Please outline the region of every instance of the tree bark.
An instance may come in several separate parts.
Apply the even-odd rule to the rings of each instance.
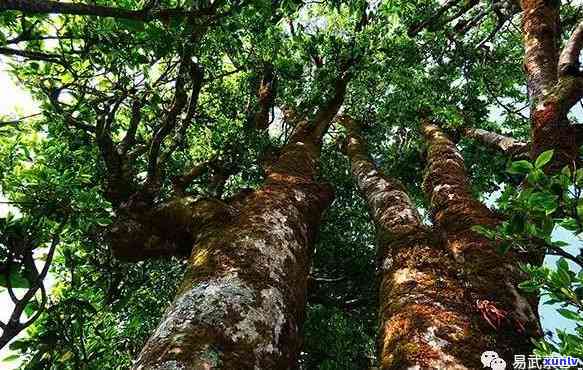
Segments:
[[[531,159],[536,159],[542,152],[553,149],[555,153],[552,161],[545,171],[552,173],[559,172],[565,165],[573,165],[578,155],[578,149],[575,137],[575,128],[570,124],[567,115],[572,106],[581,99],[583,92],[583,83],[577,58],[572,57],[579,54],[582,46],[581,35],[582,29],[578,26],[559,57],[560,26],[559,11],[560,1],[528,0],[522,0],[523,19],[522,26],[525,54],[524,67],[526,74],[528,91],[531,102],[531,132],[532,138]]]
[[[256,96],[257,100],[257,108],[251,115],[250,120],[253,124],[253,127],[258,130],[266,130],[269,126],[270,122],[269,117],[269,112],[272,108],[275,100],[277,81],[277,77],[275,73],[273,65],[269,63],[266,63],[263,69],[262,78],[258,83]]]
[[[499,253],[496,244],[471,229],[476,225],[493,228],[502,220],[482,203],[473,198],[464,164],[463,158],[455,146],[439,128],[426,119],[422,124],[422,132],[428,144],[428,156],[424,184],[424,188],[431,205],[431,215],[435,226],[441,230],[445,243],[457,262],[461,280],[468,284],[467,293],[470,304],[467,308],[473,317],[472,328],[481,334],[483,340],[470,343],[464,351],[479,365],[479,355],[487,349],[486,344],[508,361],[515,354],[530,353],[532,347],[531,338],[540,336],[540,328],[537,311],[538,301],[536,297],[528,298],[522,296],[516,286],[526,278],[518,266],[518,258],[511,250],[503,255]]]
[[[382,369],[406,369],[410,368],[433,369],[465,369],[478,367],[473,353],[463,350],[469,346],[476,348],[488,348],[480,333],[471,327],[472,317],[467,310],[468,304],[463,286],[458,279],[455,262],[443,245],[422,223],[418,212],[401,184],[395,179],[389,177],[380,172],[368,155],[365,142],[359,131],[358,124],[346,117],[342,122],[348,131],[346,153],[350,159],[352,172],[361,193],[367,202],[370,215],[374,222],[377,234],[378,271],[380,275],[379,294],[379,315],[378,356]]]
[[[480,129],[472,128],[466,128],[463,130],[466,137],[476,140],[488,147],[496,150],[511,157],[515,157],[520,156],[528,151],[529,144],[519,141],[513,138],[496,133]]]
[[[304,311],[308,275],[314,239],[322,214],[333,198],[331,187],[316,180],[322,138],[342,102],[345,93],[347,78],[342,78],[335,86],[334,95],[312,120],[304,120],[269,170],[264,186],[232,199],[229,203],[231,217],[223,222],[209,223],[195,244],[184,279],[174,301],[166,312],[160,324],[139,355],[133,369],[210,369],[214,368],[235,369],[287,369],[295,367],[301,343],[299,333]]]

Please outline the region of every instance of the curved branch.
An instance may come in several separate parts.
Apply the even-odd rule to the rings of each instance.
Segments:
[[[57,228],[51,242],[43,268],[40,273],[36,273],[36,267],[32,258],[30,267],[34,269],[36,276],[30,283],[30,287],[21,299],[16,299],[10,281],[10,276],[6,276],[9,293],[14,303],[14,307],[9,319],[6,323],[1,323],[2,334],[0,337],[0,348],[2,348],[36,320],[43,311],[47,301],[47,293],[44,285],[44,281],[49,271],[56,248],[60,242],[60,238],[65,226],[64,220]],[[20,319],[26,307],[35,296],[39,289],[41,292],[41,299],[37,312],[29,319],[25,322],[21,324]]]
[[[583,47],[583,22],[580,22],[571,35],[567,43],[564,47],[559,58],[558,69],[559,75],[570,74],[578,74],[580,65],[579,60],[579,56]]]

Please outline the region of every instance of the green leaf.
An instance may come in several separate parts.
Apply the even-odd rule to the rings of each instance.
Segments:
[[[573,311],[566,309],[557,309],[558,313],[564,317],[570,320],[583,321],[583,318],[577,313]]]
[[[3,359],[2,361],[5,362],[12,362],[22,357],[18,354],[14,354],[9,356],[8,356]]]
[[[490,239],[492,239],[494,238],[496,234],[494,230],[490,229],[480,225],[475,225],[471,227],[471,230],[486,237]]]
[[[521,160],[519,161],[513,162],[508,170],[509,173],[514,174],[527,174],[533,170],[534,166],[529,162],[525,160]]]
[[[577,212],[577,214],[580,219],[583,218],[583,199],[579,199],[581,200],[578,200],[576,208]]]
[[[533,209],[543,210],[547,216],[555,212],[558,206],[558,196],[556,195],[544,192],[536,192],[531,195],[528,201],[530,207]]]
[[[561,226],[566,229],[572,231],[576,231],[578,227],[577,221],[573,218],[565,218],[560,222],[560,226]]]
[[[534,170],[529,173],[527,179],[529,183],[533,185],[539,183],[545,176],[544,172],[541,170],[537,168],[534,169]]]
[[[134,32],[142,32],[145,30],[145,26],[142,22],[133,20],[125,19],[117,19],[117,22],[121,27]]]
[[[12,288],[30,288],[30,283],[28,280],[18,268],[17,266],[12,266],[10,272],[9,271],[10,284]],[[8,282],[5,274],[0,274],[0,286],[4,287],[8,287]]]
[[[510,242],[504,242],[500,244],[498,248],[498,252],[501,254],[506,254],[510,249],[512,245]]]
[[[535,162],[535,168],[540,169],[541,169],[548,163],[549,163],[553,156],[554,152],[554,150],[547,150],[540,154],[537,158]]]
[[[519,288],[526,292],[534,292],[538,291],[539,287],[539,285],[535,282],[531,280],[529,280],[524,282],[523,282],[518,285]]]
[[[9,346],[9,349],[14,350],[26,350],[30,345],[31,344],[30,341],[23,339],[19,339],[21,340],[16,340],[12,342]]]
[[[578,169],[576,172],[576,184],[579,185],[583,185],[583,169]]]
[[[64,363],[71,359],[73,357],[73,353],[70,351],[69,351],[65,353],[59,358],[59,362]]]
[[[556,263],[557,268],[560,270],[568,271],[569,269],[568,262],[564,259],[566,258],[561,257]]]
[[[25,314],[29,317],[33,316],[39,309],[39,306],[37,302],[33,300],[25,306],[24,310]]]

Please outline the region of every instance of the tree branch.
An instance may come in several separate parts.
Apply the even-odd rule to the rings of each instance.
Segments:
[[[209,167],[212,161],[206,161],[201,163],[190,168],[190,169],[180,176],[174,177],[172,180],[173,186],[175,193],[180,195],[184,195],[186,189],[194,180],[202,175],[209,170]]]
[[[576,26],[576,27],[562,51],[559,58],[558,67],[558,71],[559,75],[570,74],[578,74],[580,65],[579,58],[583,44],[583,21]]]
[[[34,269],[36,277],[28,283],[32,284],[21,299],[17,299],[14,294],[10,281],[9,271],[6,277],[8,285],[8,290],[15,305],[8,321],[0,326],[2,329],[2,334],[0,337],[0,348],[2,348],[7,344],[23,330],[32,324],[40,315],[43,310],[47,300],[46,289],[44,285],[44,280],[48,273],[57,246],[60,242],[61,234],[65,226],[65,222],[62,222],[58,227],[52,239],[43,268],[39,274],[32,257],[32,248],[28,251],[31,262],[29,262],[31,268]],[[27,306],[35,296],[39,288],[41,292],[41,300],[37,311],[34,316],[25,322],[21,324],[20,319]]]
[[[491,148],[498,150],[504,154],[513,157],[524,155],[528,153],[529,148],[528,144],[507,136],[502,135],[497,133],[475,128],[465,128],[463,131],[466,137],[474,139]]]
[[[27,0],[3,0],[0,4],[0,11],[5,10],[14,10],[32,14],[36,13],[55,14],[84,15],[102,17],[110,17],[145,22],[153,20],[162,20],[166,21],[172,18],[186,18],[190,17],[210,15],[214,12],[214,8],[209,8],[198,10],[190,10],[179,8],[131,10],[121,8],[75,3],[67,3],[55,1]]]
[[[10,121],[6,121],[0,122],[0,127],[17,125],[19,123],[27,119],[36,117],[40,115],[42,115],[42,113],[38,113],[34,114],[26,116]]]
[[[185,76],[188,70],[188,64],[192,63],[188,57],[185,54],[182,58],[175,85],[174,101],[170,110],[166,115],[161,126],[155,134],[150,145],[147,174],[147,178],[146,182],[149,184],[157,184],[159,175],[158,160],[163,140],[169,135],[175,126],[179,115],[184,108],[187,102],[187,94],[185,90]]]
[[[431,25],[437,20],[451,8],[461,2],[461,0],[450,0],[441,7],[434,13],[428,18],[409,27],[408,33],[409,37],[414,37],[420,32],[424,29]]]
[[[32,51],[22,50],[0,47],[0,54],[10,56],[18,56],[27,58],[33,60],[43,61],[48,62],[55,63],[63,65],[64,63],[58,55]]]

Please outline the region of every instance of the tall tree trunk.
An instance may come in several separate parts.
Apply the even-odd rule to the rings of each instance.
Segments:
[[[463,158],[455,146],[439,128],[427,120],[423,120],[422,130],[428,145],[428,155],[424,186],[431,205],[431,213],[435,226],[441,230],[445,243],[457,262],[461,280],[468,284],[467,292],[470,305],[466,308],[475,316],[471,327],[484,336],[481,342],[470,345],[467,350],[468,356],[476,358],[485,348],[481,346],[486,343],[495,351],[508,360],[515,354],[529,354],[533,346],[530,339],[540,335],[540,329],[537,311],[537,298],[528,299],[521,295],[516,286],[524,280],[524,274],[519,270],[517,256],[511,251],[503,255],[499,253],[495,244],[472,230],[472,226],[496,227],[501,220],[487,207],[472,196],[467,174],[465,170]]]
[[[234,198],[225,208],[227,217],[208,224],[196,243],[188,264],[187,271],[174,301],[165,314],[159,326],[144,347],[135,365],[134,369],[210,369],[214,368],[235,369],[286,369],[295,367],[301,342],[299,333],[304,311],[308,275],[314,239],[322,213],[333,199],[331,187],[315,180],[323,136],[341,104],[345,93],[347,78],[342,78],[335,86],[335,94],[311,121],[303,120],[269,171],[265,184],[259,189]]]
[[[346,152],[351,162],[352,173],[363,196],[367,201],[369,212],[375,224],[377,236],[378,270],[380,275],[378,355],[382,369],[406,369],[411,368],[434,369],[465,369],[477,367],[473,353],[464,350],[469,346],[473,348],[487,348],[480,333],[470,327],[471,318],[463,286],[458,279],[454,260],[437,237],[423,225],[416,209],[403,187],[398,181],[381,173],[367,154],[366,144],[359,131],[358,123],[345,117],[342,122],[348,131]]]

